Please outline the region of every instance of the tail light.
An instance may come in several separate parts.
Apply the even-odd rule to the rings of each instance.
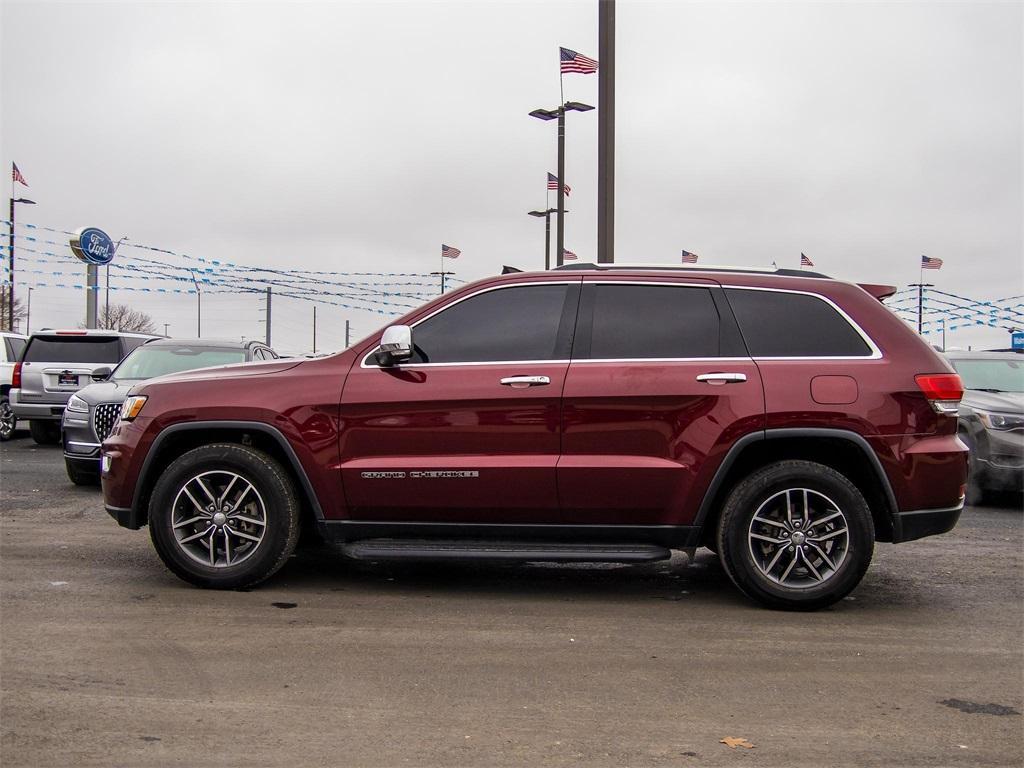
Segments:
[[[963,386],[960,376],[956,374],[943,373],[945,374],[922,374],[915,377],[917,383],[922,392],[937,413],[953,415],[957,414],[960,401],[963,396]]]
[[[21,388],[22,370],[22,362],[16,362],[12,372],[11,388]]]

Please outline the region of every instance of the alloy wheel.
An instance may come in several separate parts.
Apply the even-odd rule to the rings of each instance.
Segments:
[[[219,568],[235,567],[252,556],[263,542],[267,525],[266,507],[262,498],[252,483],[235,472],[214,470],[195,475],[181,486],[174,500],[171,517],[171,525],[175,540],[182,551],[190,558],[208,567]]]
[[[849,552],[850,540],[849,528],[845,514],[836,503],[822,493],[806,488],[790,488],[773,494],[758,507],[750,522],[747,534],[749,549],[754,565],[766,579],[786,588],[804,589],[816,587],[826,582],[838,572]]]
[[[12,408],[8,400],[4,399],[0,404],[0,439],[7,440],[12,436],[15,430],[17,420]]]

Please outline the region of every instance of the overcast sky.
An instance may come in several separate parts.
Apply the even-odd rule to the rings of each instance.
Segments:
[[[2,7],[2,127],[0,161],[17,163],[31,187],[16,190],[39,204],[19,207],[19,220],[70,230],[88,225],[169,250],[252,265],[343,271],[426,272],[438,269],[441,242],[462,248],[462,258],[448,264],[466,281],[496,273],[504,263],[534,269],[543,264],[543,222],[525,213],[545,205],[545,173],[555,170],[555,126],[526,116],[533,107],[558,105],[558,45],[598,58],[597,2],[472,2],[270,4],[26,3],[6,1]],[[1018,3],[620,3],[618,8],[616,260],[678,262],[681,247],[699,254],[703,263],[796,266],[803,250],[823,272],[846,279],[903,285],[917,280],[921,253],[944,259],[944,269],[924,275],[944,290],[985,300],[1024,293],[1022,246],[1022,5]],[[566,181],[572,186],[565,244],[584,260],[596,260],[596,112],[568,116]],[[204,335],[262,337],[260,301],[254,296],[210,295],[203,300]],[[130,302],[181,337],[195,334],[195,297],[155,299],[115,289],[111,300]],[[85,316],[82,294],[39,287],[33,291],[32,326],[74,326]],[[311,304],[282,298],[274,303],[274,345],[301,352],[311,345]],[[347,318],[360,338],[387,321],[383,316],[320,305],[318,346],[338,349]],[[565,97],[597,105],[598,76],[566,75]],[[1007,344],[1003,332],[953,333],[950,344]],[[19,268],[79,270],[75,262],[44,263],[26,251]]]

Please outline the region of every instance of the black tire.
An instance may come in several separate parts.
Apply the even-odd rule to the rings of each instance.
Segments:
[[[29,425],[30,433],[33,440],[39,445],[55,445],[60,443],[60,426],[59,422],[46,420],[30,420]]]
[[[299,535],[300,508],[292,479],[279,463],[266,453],[253,448],[231,443],[217,443],[193,449],[172,462],[163,472],[154,487],[149,506],[149,526],[152,541],[159,555],[167,567],[183,580],[204,588],[235,589],[251,586],[267,579],[281,568],[294,551]],[[192,479],[206,472],[235,474],[252,486],[256,497],[264,508],[264,523],[261,542],[239,564],[214,566],[197,562],[179,542],[172,527],[175,502],[180,499],[182,490]]]
[[[78,486],[97,486],[100,482],[100,477],[98,468],[94,470],[79,466],[77,462],[65,459],[66,474],[72,483]]]
[[[17,428],[17,419],[12,409],[7,395],[3,395],[0,399],[0,442],[5,442],[12,439]]]
[[[744,594],[768,607],[792,610],[815,610],[835,603],[850,593],[861,581],[871,561],[875,535],[870,509],[861,492],[844,476],[830,467],[809,461],[786,460],[763,467],[739,482],[729,494],[720,517],[717,534],[718,551],[726,573]],[[795,513],[793,519],[804,527],[791,534],[781,526],[755,524],[754,517],[760,511],[766,517],[772,517],[772,505],[788,503],[787,489],[796,495],[798,509],[805,488],[813,502],[809,520],[820,527],[817,532],[801,523],[802,516]],[[778,555],[777,571],[767,568],[768,574],[778,573],[789,564],[790,552],[795,567],[789,572],[798,577],[803,574],[805,584],[784,584],[789,575],[771,579],[762,568]],[[747,537],[752,532],[771,531],[781,543],[786,536],[803,543],[803,547],[761,543],[760,539]],[[832,513],[813,511],[814,503],[826,508],[829,501],[842,515],[826,523],[817,523]],[[837,568],[830,570],[810,547],[825,547]],[[811,569],[804,565],[804,551],[810,552]],[[847,534],[835,533],[844,522]],[[761,559],[761,566],[755,560],[755,548]],[[820,536],[828,537],[832,544],[821,541]]]

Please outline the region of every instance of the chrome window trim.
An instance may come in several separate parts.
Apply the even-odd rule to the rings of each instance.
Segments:
[[[544,285],[558,285],[571,286],[582,282],[582,277],[578,275],[575,279],[567,278],[554,280],[518,282],[502,285],[490,286],[466,295],[454,301],[436,309],[429,314],[409,325],[411,329],[440,313],[449,309],[473,297],[497,290]],[[453,362],[443,363],[415,363],[407,364],[397,363],[387,369],[411,369],[427,367],[473,366],[519,364],[528,365],[568,363],[569,360],[518,360],[512,361]],[[360,364],[360,368],[369,369],[381,369],[382,366],[366,363],[379,349],[379,338],[378,344],[365,355]]]
[[[640,358],[528,360],[402,364],[398,363],[388,369],[409,369],[442,367],[567,364],[650,363],[701,363],[765,361],[827,361],[872,360],[882,359],[883,354],[872,338],[845,311],[829,298],[817,292],[782,288],[736,285],[717,281],[712,278],[698,278],[702,282],[692,282],[685,278],[677,280],[660,280],[597,278],[581,276],[576,280],[533,281],[492,286],[471,293],[439,308],[412,324],[410,329],[449,308],[468,299],[491,291],[536,285],[610,284],[631,285],[679,286],[711,289],[715,288],[799,294],[814,297],[828,304],[849,324],[868,346],[871,351],[870,355],[848,356],[785,356],[729,357]],[[379,365],[366,363],[380,347],[376,346],[362,358],[360,369],[383,369]]]

